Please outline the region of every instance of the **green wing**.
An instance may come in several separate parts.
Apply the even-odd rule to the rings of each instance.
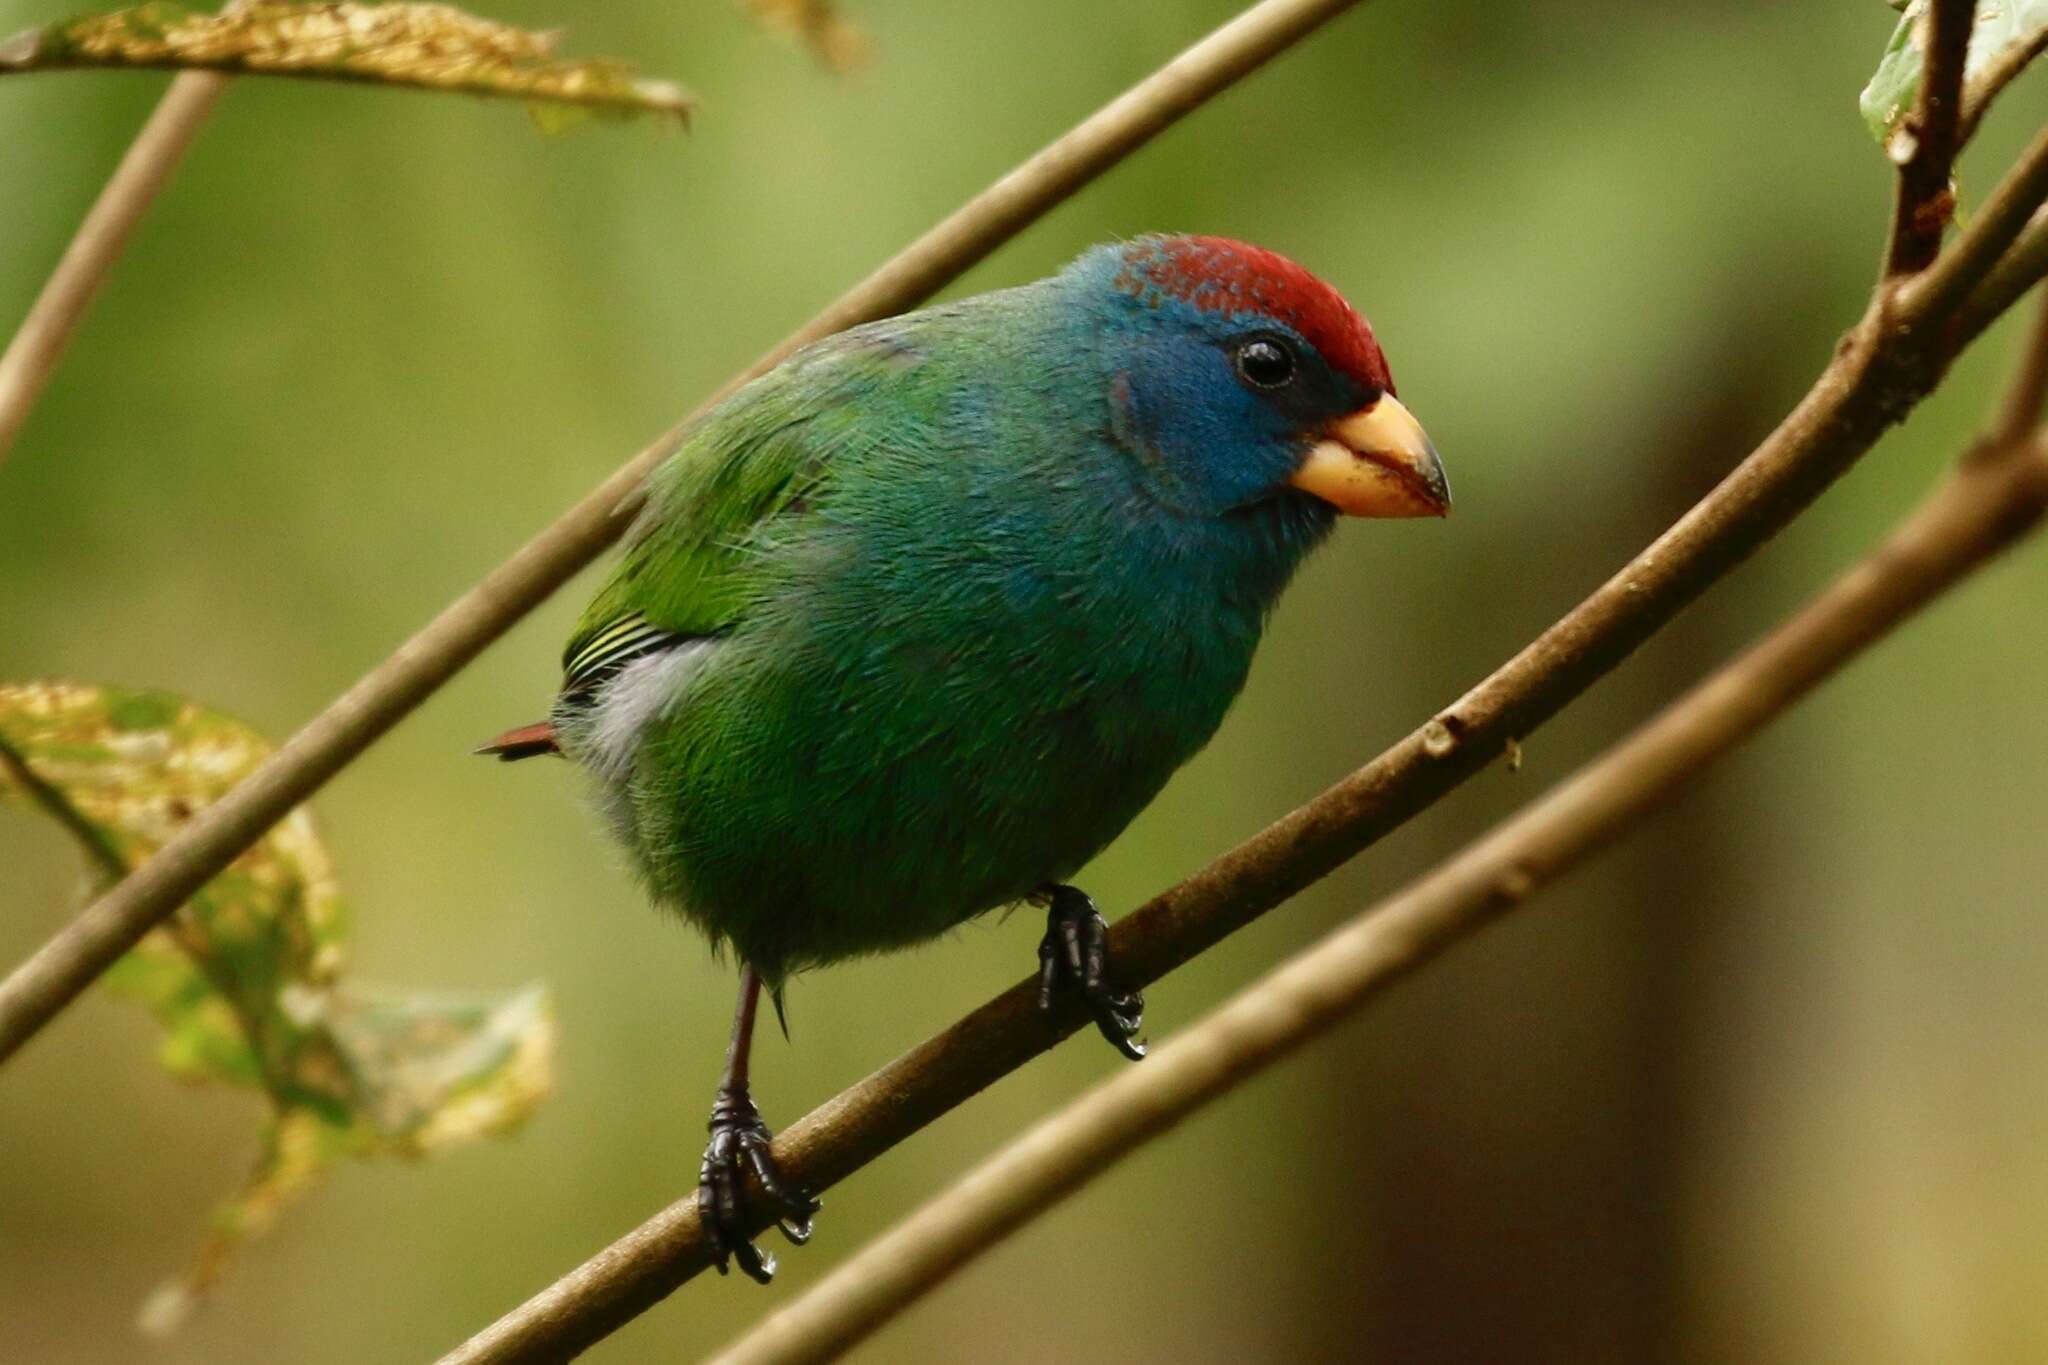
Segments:
[[[649,480],[647,505],[629,535],[626,553],[583,615],[564,652],[565,694],[599,680],[632,658],[680,639],[723,634],[739,620],[750,598],[749,547],[764,526],[783,515],[798,512],[829,478],[831,459],[859,443],[858,399],[916,354],[887,333],[863,329],[821,344],[742,389],[707,417]]]

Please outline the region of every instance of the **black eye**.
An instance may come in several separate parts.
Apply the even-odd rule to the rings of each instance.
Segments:
[[[1278,388],[1286,384],[1294,377],[1297,366],[1294,352],[1283,340],[1267,337],[1258,337],[1240,343],[1233,352],[1233,360],[1238,373],[1249,385],[1264,389]]]

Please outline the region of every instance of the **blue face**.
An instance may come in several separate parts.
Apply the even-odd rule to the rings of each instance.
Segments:
[[[1159,481],[1162,501],[1194,515],[1222,515],[1269,500],[1306,498],[1286,482],[1331,421],[1370,405],[1379,395],[1335,369],[1293,327],[1257,311],[1211,311],[1159,293],[1136,296],[1109,286],[1109,272],[1086,257],[1076,268],[1095,290],[1102,361],[1110,375],[1112,422],[1119,441],[1140,455]]]

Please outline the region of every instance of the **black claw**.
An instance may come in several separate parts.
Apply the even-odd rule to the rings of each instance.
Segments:
[[[778,1268],[774,1257],[755,1246],[745,1231],[746,1176],[751,1170],[767,1197],[787,1211],[777,1224],[791,1243],[801,1246],[811,1236],[811,1218],[822,1206],[808,1192],[787,1182],[773,1160],[770,1132],[745,1090],[721,1090],[708,1126],[711,1134],[700,1168],[698,1198],[701,1218],[717,1271],[725,1275],[734,1260],[744,1274],[758,1283],[768,1284]]]
[[[1038,950],[1040,963],[1038,1004],[1042,1011],[1051,1011],[1058,987],[1077,991],[1086,1002],[1102,1035],[1128,1059],[1143,1059],[1146,1045],[1134,1039],[1144,1020],[1142,992],[1117,993],[1108,984],[1107,924],[1089,897],[1072,886],[1051,886],[1047,930]]]

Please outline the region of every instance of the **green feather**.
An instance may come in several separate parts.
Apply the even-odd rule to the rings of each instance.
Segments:
[[[612,575],[585,611],[564,652],[565,670],[573,680],[604,666],[642,624],[683,637],[713,636],[727,632],[747,610],[753,578],[748,561],[780,516],[804,510],[827,476],[834,450],[861,436],[845,418],[858,407],[850,401],[901,362],[898,349],[884,340],[853,335],[839,337],[752,382],[702,421],[650,479],[645,508],[627,538],[628,548]]]

